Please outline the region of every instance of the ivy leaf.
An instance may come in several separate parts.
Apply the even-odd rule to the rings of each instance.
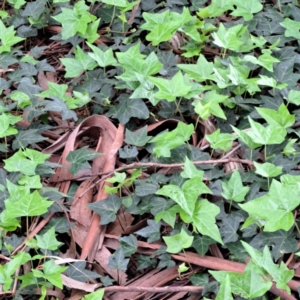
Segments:
[[[159,240],[161,236],[160,234],[161,222],[156,223],[156,221],[148,219],[147,222],[148,226],[145,227],[141,229],[136,232],[135,233],[146,238],[147,238],[147,242],[150,243]]]
[[[26,17],[30,17],[35,20],[38,20],[40,16],[44,11],[45,9],[46,1],[44,0],[40,0],[38,1],[34,1],[26,4],[25,8],[21,14],[22,16]]]
[[[277,144],[281,144],[284,140],[287,133],[287,132],[283,127],[279,126],[270,125],[266,127],[262,126],[260,123],[253,121],[248,115],[248,119],[251,126],[251,131],[247,132],[248,136],[250,136],[255,143],[259,143],[263,145]]]
[[[184,7],[181,15],[175,12],[170,12],[170,10],[166,10],[161,13],[148,13],[144,12],[143,17],[146,22],[140,28],[148,30],[151,32],[146,36],[147,41],[152,41],[152,44],[155,46],[164,41],[168,41],[172,37],[176,30],[192,19],[190,14],[188,8]]]
[[[95,60],[100,67],[104,68],[110,65],[115,65],[117,61],[116,60],[114,57],[112,49],[110,48],[106,51],[105,52],[103,51],[99,48],[89,43],[87,43],[89,47],[93,50],[93,54],[89,52],[88,54],[91,58]]]
[[[248,187],[244,187],[241,178],[240,174],[238,170],[235,170],[232,174],[229,181],[226,183],[227,182],[222,182],[222,188],[223,190],[222,195],[225,199],[230,200],[232,200],[236,202],[240,202],[244,201],[245,197],[248,192],[250,188]]]
[[[35,175],[35,168],[36,168],[38,164],[43,164],[46,159],[50,157],[51,156],[47,154],[43,154],[35,150],[27,149],[23,152],[20,148],[19,151],[9,158],[5,160],[4,159],[5,165],[5,169],[10,172],[21,172],[22,174],[30,176],[31,175]]]
[[[238,136],[241,141],[251,149],[253,150],[257,148],[262,146],[262,144],[256,142],[248,133],[248,132],[243,131],[231,125],[231,126],[234,131]]]
[[[287,231],[293,226],[294,222],[294,216],[292,212],[300,203],[299,197],[300,193],[298,187],[294,185],[283,184],[277,180],[273,180],[271,184],[269,192],[265,195],[248,202],[245,204],[238,205],[244,210],[248,212],[250,216],[261,219],[265,221],[264,231],[271,232],[282,229]]]
[[[63,288],[63,283],[61,275],[68,267],[58,266],[53,259],[49,260],[43,264],[43,272],[39,271],[40,270],[33,269],[32,271],[35,277],[39,278],[43,278],[47,280],[55,286],[61,289]]]
[[[213,72],[213,63],[207,61],[204,55],[200,54],[196,64],[177,64],[177,66],[188,74],[194,79],[199,82],[202,82],[207,80],[208,76],[212,74]]]
[[[212,37],[214,38],[213,43],[220,47],[224,49],[229,49],[234,51],[239,52],[239,48],[243,45],[243,41],[239,38],[239,36],[245,28],[242,24],[239,24],[234,26],[227,29],[224,26],[221,22],[217,32],[212,32]]]
[[[78,46],[77,46],[75,52],[74,50],[75,56],[75,58],[62,58],[60,59],[64,66],[66,67],[66,71],[65,78],[73,78],[78,76],[82,72],[88,70],[93,70],[97,65],[97,63],[87,54]]]
[[[206,235],[223,244],[218,227],[217,228],[215,217],[220,213],[220,209],[215,205],[204,199],[199,200],[201,201],[196,202],[195,209],[192,218],[193,225],[197,228],[198,232],[202,234],[202,235]]]
[[[222,280],[219,291],[218,292],[217,297],[214,299],[219,300],[233,300],[232,294],[231,292],[230,277],[231,276],[227,275],[224,280]]]
[[[292,279],[294,275],[294,271],[289,269],[284,263],[280,263],[280,265],[274,263],[269,249],[266,245],[262,253],[252,247],[243,241],[241,241],[244,247],[251,257],[253,262],[261,268],[265,270],[267,274],[270,274],[276,283],[277,288],[285,290],[290,294],[290,289],[287,283]]]
[[[126,129],[125,138],[125,142],[128,144],[133,145],[139,147],[143,146],[152,138],[148,136],[147,135],[147,130],[146,126],[145,126],[140,129],[134,132],[130,131],[131,130]]]
[[[174,101],[177,97],[185,97],[191,89],[191,86],[187,77],[182,75],[181,71],[178,71],[172,78],[171,80],[155,77],[149,77],[149,80],[159,88],[159,91],[154,94],[156,95],[154,95],[157,99],[166,100],[170,102]]]
[[[291,115],[288,110],[284,103],[282,103],[278,109],[278,111],[272,109],[256,107],[257,112],[259,113],[261,117],[263,117],[267,122],[270,125],[277,126],[275,127],[281,126],[285,128],[289,127],[293,125],[295,121],[295,115]]]
[[[71,166],[70,171],[72,174],[76,174],[82,167],[86,167],[86,162],[102,155],[101,153],[88,150],[88,146],[85,146],[75,151],[70,151],[67,157],[66,158],[67,161],[71,162]]]
[[[292,103],[296,105],[300,105],[300,91],[294,90],[290,90],[288,95],[288,99],[287,97],[289,103]]]
[[[14,30],[14,26],[9,26],[11,27],[6,28],[1,19],[0,22],[0,37],[1,43],[0,50],[0,54],[4,52],[10,52],[12,46],[24,40],[24,38],[21,38],[17,36],[15,36],[16,31]]]
[[[116,219],[116,215],[122,204],[122,200],[118,197],[112,194],[110,194],[107,199],[95,202],[87,205],[89,208],[99,214],[101,218],[100,223],[101,225],[105,225],[115,221]]]
[[[287,29],[285,31],[285,36],[288,37],[292,37],[296,39],[300,39],[300,31],[299,33],[300,27],[300,22],[292,20],[289,18],[285,18],[283,22],[280,23],[281,26]]]
[[[233,140],[236,138],[230,134],[222,133],[220,133],[220,129],[216,129],[212,134],[207,134],[205,137],[210,144],[211,147],[216,150],[220,150],[225,152],[229,151],[232,147]]]
[[[88,12],[89,7],[83,3],[85,1],[78,1],[72,9],[63,7],[61,9],[61,13],[53,17],[51,17],[62,24],[62,39],[66,40],[76,35],[76,33],[83,35],[86,33],[88,27],[88,23],[96,20],[96,17]]]
[[[99,300],[103,299],[104,294],[105,290],[104,289],[100,289],[96,291],[88,294],[83,297],[83,300]]]
[[[250,1],[234,1],[234,5],[236,5],[236,8],[230,15],[239,17],[237,16],[243,17],[245,21],[249,21],[249,20],[253,19],[253,14],[260,12],[262,10],[263,6],[260,2],[259,0],[252,0]]]
[[[172,253],[177,253],[187,248],[191,247],[194,237],[187,234],[185,230],[182,228],[181,227],[181,231],[179,234],[167,237],[163,237],[164,240],[167,245],[167,252]]]
[[[119,239],[120,244],[125,256],[126,257],[130,256],[136,252],[138,246],[137,239],[133,234],[128,235],[130,236],[124,236],[120,238]]]
[[[220,108],[220,103],[224,102],[228,97],[223,95],[218,94],[215,90],[205,93],[203,99],[194,101],[192,104],[195,108],[195,112],[199,114],[199,115],[202,119],[206,120],[211,114],[220,118],[226,120],[226,117],[221,107]]]
[[[204,171],[200,170],[198,170],[191,160],[187,159],[189,158],[187,157],[186,156],[184,165],[183,170],[180,174],[181,177],[186,178],[195,178],[195,177],[202,181],[203,175],[204,175]]]
[[[263,276],[256,271],[254,263],[248,263],[245,270],[242,274],[234,272],[216,271],[209,271],[216,280],[222,283],[228,275],[230,279],[231,292],[240,296],[247,299],[251,299],[256,298],[262,296],[271,288],[272,284],[270,280],[266,280],[261,277]]]
[[[151,140],[150,139],[149,143],[156,143],[153,150],[155,154],[159,157],[161,156],[166,157],[171,157],[171,153],[170,150],[174,149],[183,144],[190,139],[190,137],[194,131],[194,126],[191,124],[187,125],[181,122],[180,121],[175,129],[169,132],[165,132],[155,137]]]
[[[49,230],[42,235],[36,235],[37,245],[40,248],[46,250],[57,250],[59,246],[63,245],[63,243],[57,241],[55,233],[55,227],[51,227]]]
[[[255,172],[256,173],[264,177],[270,178],[272,177],[276,177],[282,174],[282,167],[273,165],[274,164],[269,163],[259,164],[254,161],[254,165],[256,169]]]
[[[38,216],[43,214],[47,212],[48,208],[52,205],[53,201],[48,201],[43,197],[35,190],[34,192],[28,195],[25,195],[16,201],[16,199],[10,199],[5,201],[5,204],[7,212],[10,218],[16,218],[24,216]]]

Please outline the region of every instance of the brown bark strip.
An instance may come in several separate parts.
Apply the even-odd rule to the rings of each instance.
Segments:
[[[93,256],[95,255],[95,250],[97,250],[97,241],[100,236],[101,231],[100,222],[100,217],[97,213],[93,213],[92,222],[87,235],[84,246],[83,246],[81,255],[79,259],[85,259],[89,256],[90,260],[93,260]],[[103,168],[104,172],[113,172],[115,168],[116,159],[117,151],[121,147],[123,142],[123,138],[124,126],[120,124],[116,135],[115,140],[112,145],[110,151],[105,158],[106,158],[106,162]],[[109,196],[105,191],[105,183],[99,187],[97,198],[97,202],[107,198]],[[94,187],[97,182],[93,185],[90,186]],[[90,188],[85,191],[86,193]]]
[[[130,286],[112,286],[105,288],[105,292],[138,292],[159,293],[164,293],[185,292],[190,292],[197,293],[201,292],[204,288],[203,286],[175,286],[155,287],[150,287]]]

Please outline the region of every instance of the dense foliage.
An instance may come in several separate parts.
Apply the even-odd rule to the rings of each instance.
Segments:
[[[39,0],[35,1],[2,0],[0,14],[0,153],[2,160],[0,172],[0,202],[1,254],[0,279],[2,299],[64,299],[72,296],[77,299],[152,299],[162,297],[173,299],[276,299],[296,299],[300,297],[299,266],[298,260],[300,185],[299,165],[300,159],[300,91],[298,84],[300,77],[300,6],[297,0],[170,0],[164,1],[90,0]]]

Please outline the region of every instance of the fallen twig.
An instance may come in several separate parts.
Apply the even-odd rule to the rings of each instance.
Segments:
[[[155,287],[150,287],[130,286],[111,286],[105,288],[105,292],[141,292],[158,293],[162,293],[183,292],[190,292],[197,293],[201,292],[204,288],[203,286],[175,286]]]

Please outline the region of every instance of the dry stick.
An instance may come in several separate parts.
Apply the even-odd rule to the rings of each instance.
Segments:
[[[137,163],[133,163],[116,169],[112,172],[107,173],[108,172],[91,175],[94,176],[99,176],[103,175],[108,174],[105,178],[103,177],[99,179],[99,180],[95,182],[86,190],[78,197],[81,197],[87,192],[99,183],[109,177],[113,174],[113,172],[121,172],[130,169],[145,167],[149,167],[168,168],[175,168],[182,167],[186,164],[182,163],[166,164],[148,162],[150,163],[143,163],[139,162]],[[231,162],[238,162],[244,164],[253,165],[253,162],[249,160],[234,158],[228,158],[224,159],[225,158],[221,159],[214,160],[198,161],[193,161],[193,165],[210,164],[226,163]]]
[[[203,286],[175,286],[155,287],[149,287],[129,286],[112,286],[105,288],[105,292],[139,292],[158,293],[162,293],[183,292],[190,292],[197,293],[201,292],[204,288]]]
[[[228,260],[222,259],[215,257],[205,256],[201,256],[195,253],[190,252],[186,252],[186,255],[182,254],[171,254],[172,258],[184,262],[189,262],[192,264],[209,269],[228,271],[243,273],[246,267],[246,265],[242,263],[235,262]],[[298,300],[294,296],[290,295],[285,291],[279,289],[273,284],[270,290],[273,294],[281,297],[281,299],[292,300]],[[147,244],[149,243],[139,241],[138,244],[139,247],[155,250],[159,249],[162,246],[159,244]],[[300,282],[294,280],[290,280],[288,284],[291,290],[298,292],[297,291],[300,286]],[[109,235],[105,235],[108,237],[114,237]],[[144,253],[141,250],[140,253]]]

